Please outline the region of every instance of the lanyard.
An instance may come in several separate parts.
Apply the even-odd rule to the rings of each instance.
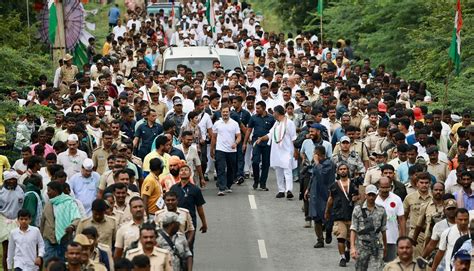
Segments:
[[[347,200],[350,202],[350,200],[348,196],[349,188],[350,190],[350,182],[349,184],[347,193],[346,191],[344,187],[344,186],[340,180],[338,180],[338,184],[339,184],[342,191]]]

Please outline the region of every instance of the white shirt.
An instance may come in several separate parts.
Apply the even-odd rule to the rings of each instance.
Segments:
[[[119,37],[123,37],[123,36],[126,32],[126,27],[122,25],[123,26],[118,26],[118,25],[113,28],[113,32],[115,36],[116,41],[118,38]]]
[[[76,173],[80,172],[82,165],[83,161],[87,158],[87,154],[83,151],[79,150],[78,149],[76,155],[73,156],[69,155],[69,150],[65,150],[67,151],[60,153],[57,157],[57,163],[61,165],[63,165],[65,173],[67,174],[68,178],[72,177]]]
[[[216,150],[224,152],[236,152],[237,150],[236,148],[232,149],[232,145],[236,143],[236,134],[240,134],[240,130],[239,126],[237,122],[229,118],[226,123],[222,118],[216,121],[212,128],[213,133],[217,134],[216,146]]]
[[[440,240],[438,247],[441,250],[445,251],[445,257],[444,255],[445,263],[445,271],[450,271],[451,254],[456,241],[461,235],[457,226],[458,225],[455,225],[443,231],[441,235]]]
[[[399,232],[398,217],[404,215],[404,211],[403,204],[399,196],[389,191],[389,196],[384,200],[378,195],[375,202],[377,205],[383,206],[387,215],[387,225],[386,223],[387,232],[386,230],[387,242],[389,244],[395,244],[399,236]]]
[[[27,169],[27,165],[23,163],[23,158],[16,160],[13,166],[11,167],[15,170],[19,170],[23,172],[25,172]]]
[[[456,224],[452,224],[447,221],[447,219],[443,219],[435,224],[432,230],[431,240],[439,241],[441,237],[441,234],[447,229]]]
[[[28,226],[28,229],[24,232],[19,229],[21,228],[16,228],[11,231],[9,238],[8,248],[7,267],[9,269],[20,268],[23,270],[39,270],[38,266],[34,265],[34,262],[37,257],[43,257],[45,252],[44,242],[40,232],[38,228],[33,226]]]

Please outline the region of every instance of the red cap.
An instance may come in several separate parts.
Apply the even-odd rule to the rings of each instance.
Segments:
[[[382,112],[386,113],[387,111],[387,105],[382,102],[379,102],[378,105],[378,111],[381,112]]]
[[[416,108],[413,108],[413,111],[415,120],[420,121],[418,120],[422,120],[424,118],[423,114],[421,110],[422,109],[418,107],[414,107]]]

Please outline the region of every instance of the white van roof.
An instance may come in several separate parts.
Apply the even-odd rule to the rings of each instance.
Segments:
[[[219,56],[215,48],[201,46],[203,47],[170,47],[165,50],[163,54],[165,60],[167,57],[168,59],[179,58],[191,57],[196,58],[205,58],[214,57],[218,60]]]

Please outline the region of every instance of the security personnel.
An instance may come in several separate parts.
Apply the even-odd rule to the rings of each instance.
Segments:
[[[386,271],[403,271],[407,270],[416,271],[423,271],[427,268],[420,268],[413,256],[414,240],[410,238],[405,236],[400,236],[397,241],[397,250],[398,258],[392,261],[385,266],[383,270]]]
[[[375,158],[376,165],[371,167],[368,169],[364,179],[364,186],[369,186],[367,185],[372,184],[376,185],[382,174],[381,166],[382,166],[386,163],[387,159],[387,153],[385,152],[373,152],[372,154]]]
[[[193,255],[190,249],[185,235],[179,231],[181,223],[180,218],[175,212],[169,212],[164,214],[161,221],[162,228],[158,230],[158,234],[157,243],[159,247],[168,250],[173,259],[173,268],[175,271],[186,270],[191,270],[193,263]]]
[[[178,205],[178,196],[176,192],[172,191],[165,192],[164,199],[166,207],[155,213],[155,222],[159,228],[163,228],[162,222],[164,217],[167,213],[176,213],[179,217],[180,224],[179,231],[187,236],[189,243],[194,239],[194,235],[195,229],[193,225],[192,218],[188,210],[184,208],[177,207]]]
[[[114,242],[117,229],[117,223],[115,219],[111,217],[104,215],[108,207],[104,200],[100,199],[95,199],[92,204],[92,216],[81,220],[77,227],[77,232],[82,232],[83,229],[92,226],[96,228],[99,234],[98,242],[112,247]]]
[[[75,239],[74,237],[74,242],[80,244],[81,248],[81,254],[82,270],[87,270],[106,271],[107,269],[103,264],[98,262],[94,262],[91,258],[91,249],[94,245],[93,241],[89,239],[86,235],[82,234],[76,234]]]
[[[381,270],[383,267],[383,256],[387,246],[386,231],[387,216],[384,208],[375,204],[375,200],[378,193],[377,188],[373,185],[368,185],[365,190],[366,200],[362,205],[355,206],[352,216],[351,233],[350,239],[351,247],[351,257],[355,259],[356,261],[355,267],[357,271],[369,270],[369,265],[371,266],[370,270]],[[380,243],[380,235],[382,236],[383,244]]]
[[[357,152],[363,162],[365,167],[368,168],[369,164],[369,154],[368,149],[364,142],[359,140],[356,140],[355,137],[356,131],[358,130],[355,126],[350,126],[346,128],[346,136],[349,137],[350,141],[350,150],[353,151]],[[338,142],[335,147],[333,153],[333,155],[337,155],[341,151],[341,147],[340,145],[342,141],[342,137],[340,141],[341,142]]]
[[[380,120],[376,131],[368,133],[364,141],[365,144],[370,152],[374,152],[376,149],[377,142],[381,139],[387,136],[387,131],[389,124],[386,120]]]
[[[152,271],[156,271],[160,270],[167,271],[173,271],[172,258],[168,250],[156,247],[157,243],[157,237],[156,227],[154,223],[144,223],[140,229],[140,234],[139,243],[138,247],[129,249],[125,253],[125,258],[131,261],[135,256],[141,255],[145,255],[149,258]]]

